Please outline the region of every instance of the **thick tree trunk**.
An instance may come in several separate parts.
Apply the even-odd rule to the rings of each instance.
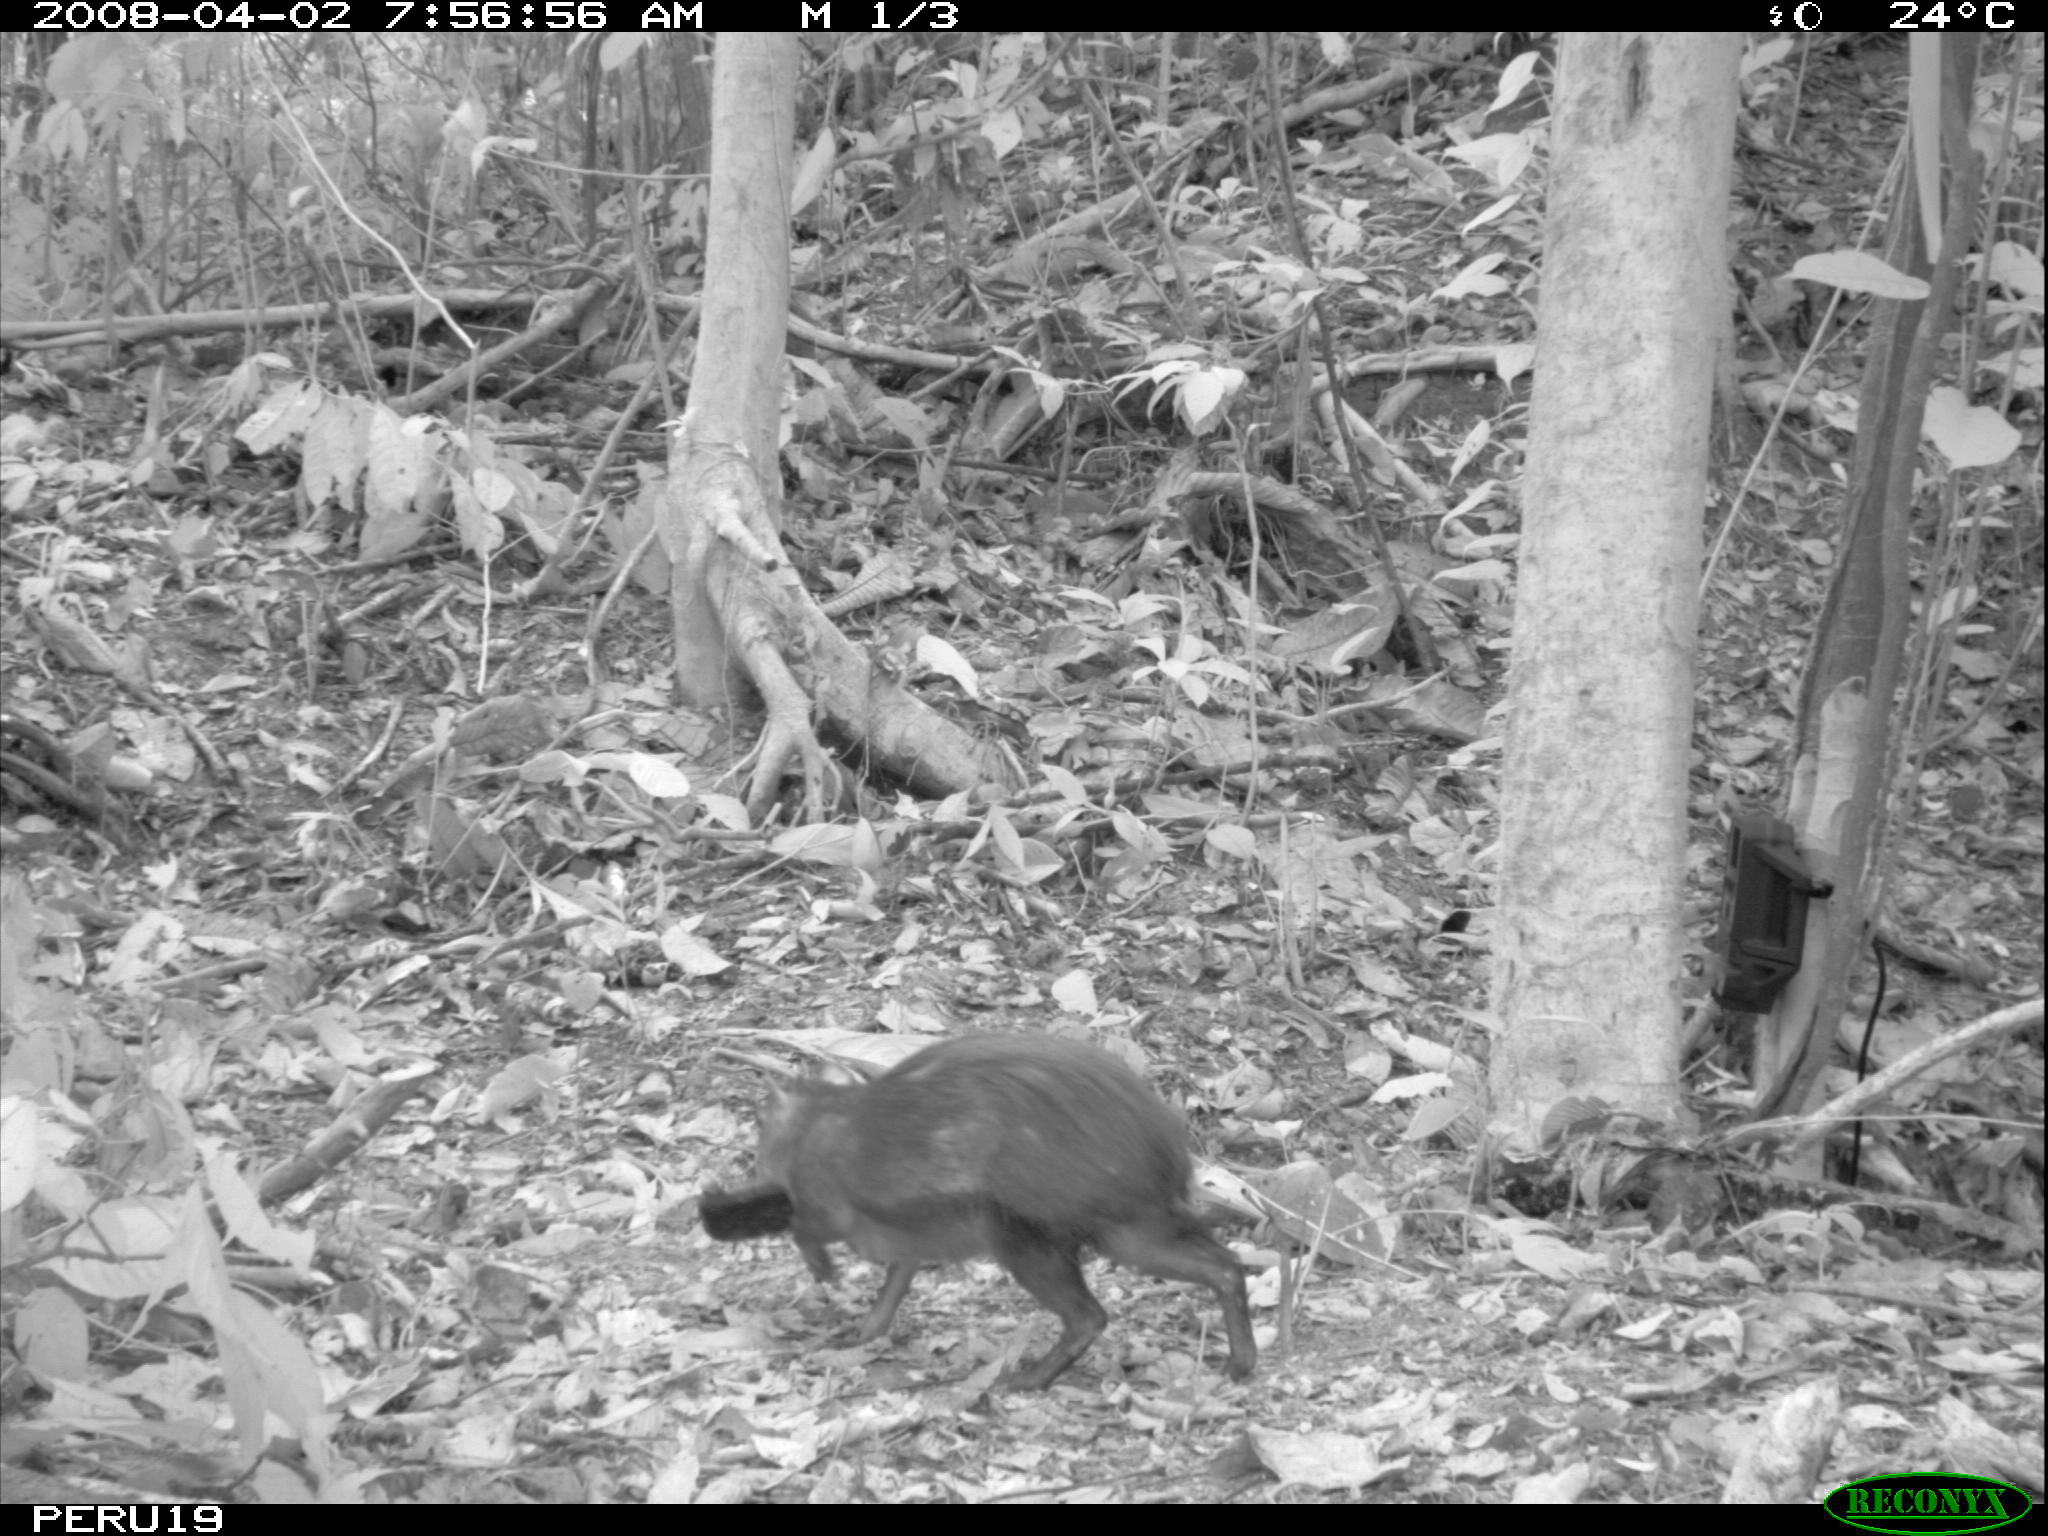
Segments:
[[[1728,306],[1727,222],[1739,43],[1734,34],[1570,34],[1560,52],[1507,735],[1502,781],[1501,923],[1493,995],[1503,1031],[1492,1056],[1496,1111],[1503,1138],[1528,1149],[1558,1104],[1587,1098],[1670,1122],[1680,1114],[1677,1061],[1695,644],[1714,353]]]

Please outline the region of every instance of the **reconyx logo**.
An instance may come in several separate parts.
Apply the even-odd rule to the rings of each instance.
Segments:
[[[1838,1487],[1824,1500],[1824,1507],[1841,1522],[1872,1532],[1949,1536],[1994,1529],[2022,1518],[2032,1506],[2028,1494],[2010,1485],[1964,1474],[1919,1473],[1867,1478]]]

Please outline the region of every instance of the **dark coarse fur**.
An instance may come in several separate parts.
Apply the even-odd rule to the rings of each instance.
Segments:
[[[850,1087],[810,1081],[776,1093],[764,1114],[759,1153],[762,1186],[788,1191],[791,1231],[814,1276],[829,1280],[835,1271],[827,1246],[838,1241],[890,1268],[882,1291],[860,1332],[864,1340],[886,1333],[918,1267],[990,1254],[1063,1322],[1063,1335],[1046,1356],[1017,1370],[1013,1384],[1042,1388],[1072,1363],[1104,1328],[1106,1315],[1081,1276],[1080,1253],[1089,1247],[1130,1268],[1210,1287],[1222,1303],[1233,1377],[1250,1374],[1256,1357],[1241,1269],[1186,1201],[1191,1167],[1179,1119],[1124,1065],[1091,1044],[1042,1036],[978,1034],[945,1041],[917,1053],[871,1084]],[[760,1205],[747,1220],[769,1220]]]

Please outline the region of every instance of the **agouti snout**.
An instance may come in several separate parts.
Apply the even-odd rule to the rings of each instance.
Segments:
[[[1084,1281],[1079,1256],[1086,1246],[1131,1269],[1210,1287],[1221,1303],[1233,1378],[1248,1376],[1257,1360],[1242,1270],[1187,1202],[1191,1165],[1179,1121],[1138,1076],[1102,1050],[1080,1042],[1041,1036],[980,1034],[934,1043],[870,1084],[849,1087],[809,1081],[774,1093],[763,1117],[759,1150],[761,1185],[704,1213],[713,1236],[749,1236],[780,1226],[786,1192],[789,1227],[814,1277],[828,1281],[836,1272],[827,1245],[840,1241],[888,1269],[882,1291],[859,1331],[863,1342],[885,1334],[919,1267],[990,1254],[1063,1323],[1061,1337],[1043,1357],[1017,1368],[1012,1385],[1042,1389],[1072,1364],[1104,1329],[1108,1317]]]

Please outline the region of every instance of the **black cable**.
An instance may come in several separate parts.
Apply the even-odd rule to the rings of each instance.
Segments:
[[[1887,977],[1885,954],[1887,946],[1880,936],[1873,934],[1872,946],[1877,962],[1878,979],[1876,993],[1859,1049],[1855,1079],[1860,1085],[1867,1073],[1868,1052],[1874,1029],[1886,993]],[[1851,1152],[1845,1182],[1853,1188],[1857,1183],[1860,1169],[1860,1154],[1863,1126],[1860,1116],[1854,1123]]]

